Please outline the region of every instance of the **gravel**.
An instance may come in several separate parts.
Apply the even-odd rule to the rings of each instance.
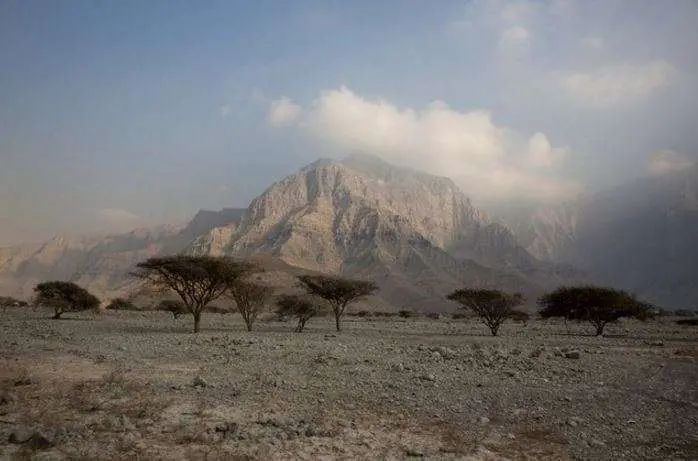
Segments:
[[[191,323],[184,317],[175,322],[167,312],[116,312],[72,315],[54,321],[43,311],[8,307],[0,328],[0,378],[0,460],[22,449],[55,459],[212,459],[423,459],[678,460],[698,459],[698,329],[657,322],[609,324],[606,337],[590,336],[591,326],[536,322],[503,325],[499,337],[488,336],[487,328],[474,321],[455,320],[346,318],[344,331],[335,333],[330,318],[313,318],[304,333],[293,333],[293,322],[260,321],[253,332],[246,332],[239,316],[212,314],[203,317],[201,334],[190,334]]]

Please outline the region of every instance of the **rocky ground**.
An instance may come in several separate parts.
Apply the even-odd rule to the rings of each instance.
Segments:
[[[590,336],[592,326],[537,322],[505,325],[499,338],[488,337],[486,328],[472,320],[389,319],[347,318],[344,332],[335,333],[330,318],[313,318],[304,334],[292,333],[292,323],[261,321],[253,333],[245,332],[238,315],[208,314],[203,321],[203,333],[190,334],[191,319],[174,320],[165,312],[133,312],[68,314],[64,320],[52,320],[46,311],[9,307],[0,318],[0,459],[153,460],[397,459],[532,460],[698,460],[698,329],[661,322],[612,324],[604,338]]]

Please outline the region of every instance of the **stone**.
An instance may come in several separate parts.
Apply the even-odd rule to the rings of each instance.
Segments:
[[[27,445],[31,448],[37,450],[44,450],[53,447],[54,443],[43,433],[39,431],[35,431],[27,442]]]
[[[32,431],[27,428],[23,427],[19,427],[12,430],[9,437],[8,442],[12,444],[22,444],[28,441],[32,436]]]
[[[420,379],[427,381],[436,381],[436,377],[433,373],[430,373],[426,374],[420,375]]]
[[[196,376],[193,381],[192,385],[195,387],[199,387],[204,388],[209,386],[209,383],[203,378],[199,376]]]

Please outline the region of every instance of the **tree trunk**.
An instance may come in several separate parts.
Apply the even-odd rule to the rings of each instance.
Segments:
[[[336,330],[337,332],[341,331],[341,325],[340,323],[341,315],[337,310],[335,313],[336,326]]]
[[[201,316],[201,312],[195,312],[193,313],[194,319],[194,333],[198,333],[200,330],[200,324]]]
[[[605,323],[597,323],[595,324],[596,330],[596,336],[602,336],[605,325]]]
[[[490,326],[490,328],[492,336],[497,336],[499,327],[499,325],[492,325],[494,326]]]
[[[61,315],[62,315],[63,311],[59,310],[55,310],[54,313],[53,319],[60,319]]]
[[[252,330],[252,319],[246,316],[244,318],[246,326],[248,332],[251,332]]]

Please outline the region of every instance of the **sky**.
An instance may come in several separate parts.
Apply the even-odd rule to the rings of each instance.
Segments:
[[[433,3],[420,0],[226,0],[222,1],[138,0],[0,0],[0,245],[45,239],[54,235],[120,232],[137,227],[183,222],[199,209],[245,206],[274,181],[321,157],[341,158],[353,152],[374,153],[393,163],[450,177],[478,203],[522,201],[547,203],[567,200],[642,176],[662,174],[691,167],[698,158],[698,3],[694,0],[441,0]]]

